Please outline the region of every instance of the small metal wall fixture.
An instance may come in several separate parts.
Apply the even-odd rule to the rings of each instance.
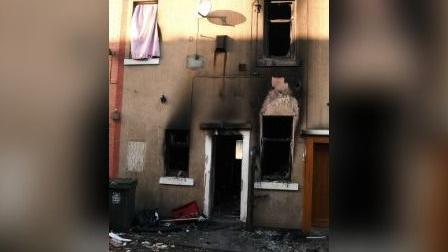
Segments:
[[[216,46],[215,51],[218,52],[227,52],[227,44],[228,36],[226,35],[219,35],[217,36],[216,37]]]
[[[119,121],[121,118],[121,114],[119,110],[117,109],[119,108],[114,108],[114,109],[111,114],[111,116],[112,120],[117,121]]]

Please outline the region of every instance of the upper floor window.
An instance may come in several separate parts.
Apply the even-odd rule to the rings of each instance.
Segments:
[[[295,30],[295,0],[264,0],[263,25],[263,54],[261,58],[259,56],[259,64],[264,65],[280,66],[285,65],[296,65]]]
[[[277,56],[282,57],[287,56],[291,53],[292,31],[292,6],[293,1],[267,1],[266,6],[266,26],[267,34],[266,38],[267,48],[267,52],[268,56]]]
[[[156,1],[133,1],[132,10],[132,14],[129,29],[130,46],[128,48],[127,60],[125,58],[125,64],[127,65],[154,64],[158,64],[160,56],[160,34],[157,21],[158,9],[158,5]]]

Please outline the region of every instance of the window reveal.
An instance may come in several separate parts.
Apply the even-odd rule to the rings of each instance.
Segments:
[[[265,2],[265,23],[267,35],[265,38],[266,42],[267,54],[268,57],[291,57],[291,48],[293,33],[292,35],[293,7],[293,1],[280,1],[270,0]]]
[[[189,130],[177,130],[171,129],[165,131],[165,158],[166,172],[166,176],[188,177],[189,148]]]
[[[290,180],[292,156],[291,150],[293,126],[293,116],[262,116],[261,161],[261,179],[266,181],[285,180]]]

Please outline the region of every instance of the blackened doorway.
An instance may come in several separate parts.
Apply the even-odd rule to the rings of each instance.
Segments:
[[[213,205],[212,215],[218,217],[233,217],[238,218],[240,217],[241,185],[242,150],[243,144],[243,137],[240,135],[216,135],[214,138],[214,147],[213,174],[214,178]]]

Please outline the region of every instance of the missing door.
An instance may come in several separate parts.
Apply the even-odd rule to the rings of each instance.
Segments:
[[[213,216],[228,217],[234,217],[238,218],[240,214],[240,209],[241,175],[242,159],[240,158],[239,147],[243,137],[240,135],[218,135],[214,137],[214,186],[213,200],[214,204],[212,212]]]
[[[215,172],[215,168],[214,164],[216,160],[214,156],[216,152],[216,146],[215,137],[221,133],[216,134],[216,131],[210,132],[205,135],[205,156],[204,163],[205,161],[204,180],[204,204],[203,211],[206,216],[212,216],[214,204]],[[249,187],[248,183],[249,179],[249,150],[250,130],[241,130],[237,131],[232,131],[230,135],[237,136],[235,144],[239,145],[238,141],[242,139],[242,146],[236,148],[241,148],[241,170],[239,179],[240,183],[239,221],[246,222],[247,218],[248,204],[248,193]],[[237,159],[239,154],[236,149],[232,154],[232,158]],[[228,153],[228,154],[230,158],[230,153]]]

